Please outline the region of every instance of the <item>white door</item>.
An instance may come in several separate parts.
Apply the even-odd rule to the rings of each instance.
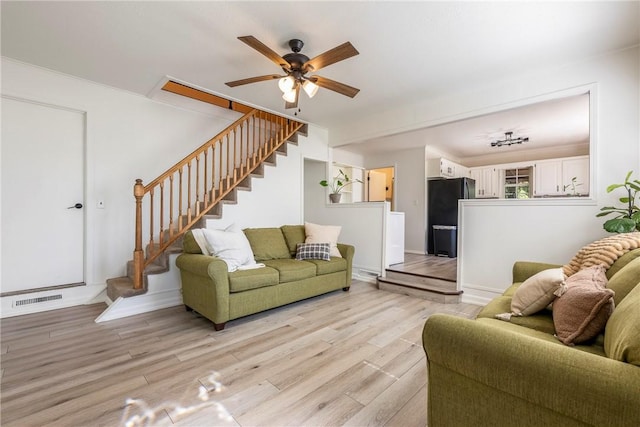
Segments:
[[[1,292],[4,294],[51,286],[84,283],[84,210],[75,204],[83,204],[84,182],[84,114],[50,106],[2,97],[1,182]]]
[[[382,201],[386,201],[386,174],[372,170],[368,172],[368,202]]]

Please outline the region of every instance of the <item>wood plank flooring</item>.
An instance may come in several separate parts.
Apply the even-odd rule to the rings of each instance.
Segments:
[[[457,278],[457,258],[451,258],[432,255],[425,255],[405,253],[405,259],[403,263],[395,264],[391,265],[388,270],[403,273],[408,273],[456,282]]]
[[[443,304],[379,290],[373,284],[354,282],[349,293],[339,291],[227,323],[226,330],[215,332],[211,322],[180,306],[99,324],[93,321],[104,308],[102,304],[76,307],[1,320],[1,422],[3,426],[117,426],[122,424],[127,399],[142,399],[154,416],[153,425],[210,426],[340,426],[424,426],[426,422],[426,364],[421,342],[422,328],[427,317],[437,312],[474,317],[480,307],[468,304]],[[219,392],[214,392],[213,372],[223,386]],[[142,415],[141,406],[132,405],[130,415]],[[172,409],[177,406],[188,408],[181,417]]]

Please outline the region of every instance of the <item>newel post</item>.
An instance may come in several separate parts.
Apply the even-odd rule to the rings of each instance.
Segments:
[[[136,200],[136,213],[135,236],[135,247],[133,256],[134,266],[134,275],[133,279],[134,289],[141,289],[143,285],[144,254],[142,246],[142,199],[144,195],[144,186],[141,179],[136,179],[136,182],[134,186],[134,196]]]

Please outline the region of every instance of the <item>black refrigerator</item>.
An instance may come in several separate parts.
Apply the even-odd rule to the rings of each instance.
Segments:
[[[436,233],[449,233],[448,239],[443,240],[443,234],[436,236],[438,241],[441,242],[448,240],[452,241],[451,248],[445,251],[451,257],[457,257],[456,239],[458,220],[458,200],[475,198],[475,180],[468,178],[456,178],[452,179],[438,178],[432,178],[427,181],[428,200],[427,207],[427,243],[426,245],[428,254],[434,254],[434,226],[436,226]],[[441,254],[441,248],[436,248],[438,253]],[[455,230],[450,226],[456,226]]]

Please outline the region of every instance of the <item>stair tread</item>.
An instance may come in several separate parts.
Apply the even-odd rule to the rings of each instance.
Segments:
[[[409,287],[435,293],[447,295],[458,295],[462,294],[462,291],[455,289],[447,289],[446,286],[439,284],[434,285],[430,284],[419,283],[414,281],[392,278],[386,278],[378,277],[378,281],[386,283]],[[455,287],[455,282],[447,282],[449,283],[453,283]],[[440,278],[435,280],[441,280]]]
[[[119,297],[129,297],[146,293],[146,288],[138,289],[134,289],[133,282],[128,276],[116,277],[118,278],[107,279],[107,294],[112,301],[114,301]]]
[[[394,269],[389,267],[386,271],[387,273],[391,273],[395,275],[409,276],[425,278],[429,278],[436,279],[444,281],[452,282],[456,283],[456,280],[452,278],[447,278],[435,275],[421,273],[409,272],[401,270]]]

